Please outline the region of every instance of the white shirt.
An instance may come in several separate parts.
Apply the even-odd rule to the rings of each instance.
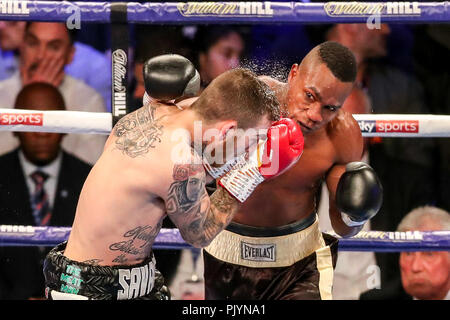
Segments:
[[[110,113],[111,109],[111,60],[104,54],[96,50],[90,46],[80,42],[75,42],[74,45],[75,49],[75,53],[71,63],[65,67],[65,72],[75,78],[81,80],[89,86],[97,91],[103,98],[106,103],[107,109]]]
[[[204,300],[205,293],[204,292],[204,271],[203,252],[202,250],[196,260],[195,260],[191,249],[183,249],[181,255],[175,275],[172,281],[169,285],[172,300],[199,299]],[[191,282],[193,275],[198,276],[198,282]],[[189,293],[188,297],[184,296]]]
[[[58,178],[62,160],[62,152],[59,153],[56,159],[49,164],[45,166],[39,167],[27,160],[21,149],[19,151],[19,158],[26,180],[30,196],[34,193],[35,189],[35,184],[31,177],[34,172],[38,170],[48,174],[49,177],[47,179],[44,183],[44,189],[48,196],[50,207],[52,210],[55,199]]]
[[[63,81],[59,87],[59,89],[64,98],[67,110],[74,111],[107,112],[103,98],[93,89],[82,82],[66,74]],[[69,134],[64,137],[62,144],[63,149],[85,161],[91,164],[95,164],[102,152],[107,136],[94,134]],[[15,100],[17,95],[20,91],[22,86],[20,75],[18,70],[13,76],[0,82],[0,108],[14,108]],[[0,154],[8,152],[14,149],[18,146],[18,141],[11,132],[0,131]]]

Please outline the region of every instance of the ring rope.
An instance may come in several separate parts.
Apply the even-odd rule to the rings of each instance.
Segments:
[[[409,23],[433,23],[450,21],[450,9],[447,1],[443,2],[344,2],[333,1],[320,3],[284,2],[272,2],[268,1],[260,2],[199,2],[140,3],[132,2],[126,3],[126,14],[128,23],[201,24],[213,23],[218,24],[234,23],[259,24],[266,23],[270,24],[277,23],[364,23],[379,19],[386,23],[394,22]],[[5,0],[0,8],[0,20],[16,20],[66,22],[79,18],[82,22],[95,23],[111,23],[111,13],[115,3],[105,2],[76,2]]]
[[[0,131],[14,131],[37,132],[72,133],[79,133],[98,134],[109,135],[112,129],[112,114],[107,112],[62,111],[38,111],[19,109],[0,109]]]
[[[355,236],[348,238],[341,238],[332,232],[326,232],[339,238],[339,250],[344,251],[362,251],[385,252],[416,251],[450,251],[450,231],[418,232],[420,231],[408,232],[362,231]],[[13,225],[0,225],[0,246],[54,246],[68,239],[71,231],[71,227],[44,227]],[[192,247],[184,241],[180,234],[178,229],[170,229],[162,228],[156,238],[153,247],[155,249],[183,249]]]
[[[85,133],[109,135],[112,129],[112,117],[111,113],[73,111],[38,111],[18,109],[0,109],[0,131],[56,132],[57,133]],[[353,116],[360,126],[363,137],[450,137],[450,115],[430,115],[408,114],[355,114]]]

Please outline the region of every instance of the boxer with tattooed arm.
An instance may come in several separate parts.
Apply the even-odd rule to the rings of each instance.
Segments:
[[[204,155],[206,151],[223,151],[227,142],[245,139],[247,143],[246,153],[258,148],[260,154],[271,154],[282,159],[273,175],[279,173],[298,160],[302,152],[301,131],[297,124],[290,121],[279,123],[279,107],[278,102],[267,86],[248,70],[236,69],[217,77],[191,106],[183,110],[173,107],[173,103],[153,99],[141,108],[123,117],[115,126],[105,145],[103,153],[88,177],[81,193],[73,226],[68,241],[57,246],[49,253],[44,264],[44,272],[46,279],[46,294],[49,299],[169,299],[170,295],[161,275],[155,268],[152,246],[160,230],[163,219],[168,216],[178,228],[185,241],[196,247],[205,247],[229,223],[243,199],[235,199],[236,190],[229,191],[233,178],[225,179],[209,198],[204,185],[213,178],[204,168]],[[251,128],[256,132],[269,132],[267,142],[261,143],[259,134],[250,137],[242,132]],[[180,74],[186,75],[186,69],[191,66],[188,60],[183,64],[178,56],[173,69],[181,68]],[[217,166],[216,162],[207,164],[208,171]],[[253,153],[245,156],[245,161],[252,162]],[[220,172],[226,175],[237,169],[230,165],[227,173]],[[219,133],[212,138],[207,133],[212,131]],[[258,184],[254,181],[249,181],[253,189]],[[201,142],[195,138],[198,129]],[[274,150],[279,138],[280,147]],[[281,134],[274,134],[276,128]]]

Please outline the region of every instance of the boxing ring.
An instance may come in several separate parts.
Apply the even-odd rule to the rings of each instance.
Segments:
[[[319,3],[285,2],[179,2],[176,3],[73,2],[4,0],[0,5],[0,20],[16,20],[64,22],[68,25],[76,26],[80,23],[112,23],[112,113],[102,113],[67,111],[35,111],[15,109],[2,109],[0,103],[0,131],[23,131],[69,133],[83,133],[108,135],[117,121],[127,113],[126,96],[128,49],[128,24],[242,24],[305,23],[365,23],[373,25],[377,23],[435,23],[450,22],[450,2],[366,2],[333,2]],[[363,137],[401,137],[405,138],[418,137],[450,137],[450,115],[367,114],[353,115],[360,127]],[[450,251],[450,231],[430,232],[397,232],[367,231],[350,238],[341,238],[339,242],[339,251],[364,251],[387,252],[410,251]],[[32,226],[0,225],[0,246],[53,246],[68,239],[71,227],[40,227]],[[177,249],[192,248],[182,238],[177,229],[162,229],[155,242],[154,249]]]

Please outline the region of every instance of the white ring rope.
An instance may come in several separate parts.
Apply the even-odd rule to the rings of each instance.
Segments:
[[[360,126],[363,137],[446,137],[450,137],[450,115],[414,114],[354,114],[353,116],[358,122]]]
[[[112,117],[111,113],[69,111],[38,111],[18,109],[0,109],[0,131],[56,132],[57,133],[77,133],[100,134],[109,135],[112,129]],[[354,118],[358,121],[363,137],[450,137],[450,115],[394,114],[354,114]]]
[[[92,112],[70,111],[41,111],[17,109],[0,109],[0,131],[14,131],[37,132],[73,133],[101,134],[106,135],[110,134],[112,127],[112,114],[105,112]]]

